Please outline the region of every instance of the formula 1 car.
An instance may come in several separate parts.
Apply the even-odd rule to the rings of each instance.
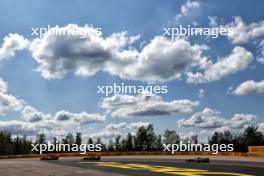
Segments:
[[[87,156],[89,157],[85,157],[81,160],[100,160],[102,158],[99,156]]]
[[[41,160],[58,160],[60,158],[57,156],[45,156],[41,158],[39,159]]]
[[[210,161],[210,159],[206,157],[207,158],[198,157],[197,158],[191,159],[187,159],[186,162],[190,162],[199,163],[209,163]]]

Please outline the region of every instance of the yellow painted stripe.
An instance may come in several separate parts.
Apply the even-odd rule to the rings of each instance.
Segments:
[[[252,175],[236,173],[226,172],[216,172],[205,170],[189,168],[180,168],[174,167],[160,166],[145,164],[134,163],[126,164],[121,163],[117,162],[96,162],[96,165],[99,166],[111,167],[118,168],[126,169],[139,170],[146,170],[148,171],[162,173],[174,175],[189,176],[195,176],[214,175],[221,175],[240,176],[252,176]]]

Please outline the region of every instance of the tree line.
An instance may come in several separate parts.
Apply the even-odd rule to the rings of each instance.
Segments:
[[[134,136],[130,133],[123,137],[119,135],[105,143],[99,138],[95,139],[90,138],[85,142],[88,144],[102,144],[102,151],[107,151],[159,151],[163,150],[163,144],[179,144],[182,140],[184,144],[189,141],[195,144],[199,143],[197,134],[188,138],[181,138],[179,134],[174,130],[166,129],[162,135],[158,135],[155,133],[153,125],[149,125],[146,127],[143,126],[138,129]],[[242,132],[238,134],[233,134],[229,131],[219,132],[214,132],[214,134],[208,138],[208,144],[234,144],[234,150],[238,152],[247,152],[249,146],[259,146],[264,145],[264,134],[258,130],[258,128],[253,126],[249,126]],[[11,132],[4,131],[0,131],[0,155],[25,154],[31,153],[32,146],[31,145],[32,143],[39,144],[43,144],[47,143],[47,136],[43,133],[37,134],[36,138],[34,142],[26,136],[12,136]],[[78,132],[77,134],[68,133],[65,137],[59,140],[54,136],[52,143],[57,144],[55,143],[71,144],[69,145],[75,144],[80,145],[84,142],[82,138],[82,134]]]

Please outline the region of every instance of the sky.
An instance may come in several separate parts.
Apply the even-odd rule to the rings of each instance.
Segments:
[[[175,129],[183,138],[198,134],[200,139],[204,140],[215,131],[231,130],[238,133],[248,126],[253,125],[264,131],[264,77],[264,19],[263,8],[264,2],[255,0],[246,0],[242,2],[238,0],[224,0],[220,1],[206,0],[201,1],[195,0],[158,0],[134,1],[110,0],[106,1],[98,0],[41,1],[27,0],[0,0],[0,130],[9,130],[15,135],[23,135],[34,136],[38,133],[44,132],[49,136],[63,137],[68,133],[82,132],[84,137],[109,139],[119,135],[124,135],[128,132],[134,133],[138,127],[153,124],[157,133],[162,134],[165,129]],[[233,34],[213,38],[209,36],[180,36],[173,38],[164,34],[165,29],[189,25],[193,27],[208,28],[232,28]],[[115,84],[119,85],[138,86],[167,86],[167,93],[137,94],[111,94],[107,96],[98,92],[98,86],[111,86]],[[49,25],[53,30],[79,30],[90,29],[85,38],[78,35],[52,35],[50,30],[41,36],[32,34],[34,30],[39,34],[41,28],[48,28]]]

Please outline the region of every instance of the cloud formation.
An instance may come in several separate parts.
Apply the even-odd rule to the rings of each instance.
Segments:
[[[3,59],[7,59],[14,56],[17,51],[22,50],[28,47],[29,45],[29,41],[22,36],[18,34],[9,34],[8,36],[4,37],[4,41],[0,49],[0,62]]]
[[[177,122],[180,127],[192,127],[204,129],[216,129],[223,128],[227,129],[231,128],[236,129],[240,129],[251,124],[255,119],[256,121],[256,116],[251,114],[234,114],[230,119],[226,119],[222,117],[221,113],[215,110],[209,108],[205,108],[203,111],[193,114],[190,118],[186,119],[182,119]]]
[[[191,11],[200,7],[200,2],[197,0],[187,0],[186,3],[181,6],[181,13],[184,15],[186,15]]]
[[[121,122],[117,124],[110,124],[105,127],[105,130],[111,131],[113,130],[128,129],[138,129],[138,128],[143,126],[145,127],[149,125],[150,124],[152,123],[148,122],[137,122],[129,123],[125,122]]]
[[[13,135],[22,135],[20,134],[32,135],[36,133],[36,128],[32,128],[32,126],[28,126],[30,125],[26,122],[15,120],[12,120],[8,121],[0,121],[0,128],[3,132],[4,131],[12,132]]]
[[[264,123],[259,123],[258,127],[260,128],[258,129],[264,133]]]
[[[122,117],[145,116],[161,116],[172,115],[178,113],[187,113],[192,112],[193,108],[197,106],[199,102],[185,99],[179,100],[174,100],[169,102],[163,101],[161,97],[157,95],[149,95],[141,94],[136,96],[126,95],[115,95],[111,97],[105,97],[101,103],[101,107],[106,109],[111,112],[111,116],[114,117]]]
[[[259,46],[259,57],[257,59],[258,62],[262,64],[264,64],[264,40],[263,40],[259,43],[258,48]]]
[[[205,93],[205,90],[201,88],[200,90],[199,88],[199,92],[198,96],[199,98],[203,98]]]
[[[23,110],[22,111],[22,117],[28,122],[33,122],[31,123],[38,122],[48,119],[51,119],[51,115],[49,114],[44,114],[44,113],[39,111],[33,107],[31,106],[25,106]]]
[[[43,35],[43,38],[37,38],[32,41],[29,49],[38,65],[37,69],[44,79],[55,79],[62,78],[65,74],[73,73],[79,76],[91,76],[100,71],[106,72],[112,75],[118,76],[123,79],[146,81],[166,81],[179,79],[184,72],[187,76],[187,82],[196,83],[201,83],[218,80],[227,75],[246,69],[253,59],[253,55],[243,47],[236,46],[230,54],[220,59],[214,63],[204,56],[203,52],[208,49],[208,46],[200,44],[191,44],[187,39],[177,38],[174,40],[170,40],[162,36],[156,36],[151,40],[141,49],[137,49],[133,47],[133,43],[140,38],[137,36],[128,36],[126,32],[114,33],[106,37],[103,36],[102,33],[98,33],[96,28],[88,27],[90,32],[84,37],[80,35],[55,35],[53,31],[76,31],[87,30],[87,27],[82,27],[75,24],[70,24],[63,27],[55,27]],[[13,38],[17,38],[19,47],[15,50],[5,49],[2,51],[10,51],[14,56],[14,51],[25,48],[29,45],[27,40],[16,34],[10,34]],[[188,1],[187,3],[196,4],[196,1]],[[195,72],[191,71],[197,69],[201,71]],[[10,48],[4,44],[5,48]]]
[[[19,99],[14,96],[7,93],[8,89],[8,86],[6,82],[4,82],[0,77],[0,115],[5,113],[7,111],[20,111],[23,107],[25,103],[23,100]]]
[[[88,27],[89,31],[90,31],[84,39],[82,35],[67,35],[67,33],[64,35],[55,35],[53,30],[60,31],[65,31],[70,32],[75,30],[76,31],[87,30],[83,27],[80,27],[74,24],[70,24],[62,28],[57,27],[53,28],[44,35],[42,39],[38,38],[34,40],[31,44],[30,50],[32,51],[32,55],[39,65],[38,70],[44,78],[48,79],[59,78],[70,72],[72,72],[78,75],[87,76],[93,75],[98,71],[104,68],[105,64],[110,61],[119,62],[117,55],[121,53],[119,52],[129,43],[128,38],[125,33],[115,33],[107,38],[103,38],[101,34],[97,32],[97,30],[92,27]]]
[[[0,121],[0,127],[2,130],[6,130],[18,135],[26,134],[29,135],[34,135],[39,132],[48,131],[55,132],[57,128],[64,129],[77,127],[79,125],[84,125],[96,123],[100,123],[105,121],[105,116],[98,114],[90,114],[86,112],[76,113],[72,113],[64,110],[56,112],[55,114],[46,114],[27,104],[24,100],[16,98],[16,97],[7,93],[8,89],[8,84],[0,78],[0,115],[4,115],[8,111],[17,111],[21,113],[21,120]]]
[[[54,115],[54,119],[58,122],[66,122],[77,123],[81,125],[84,125],[94,123],[98,123],[103,122],[105,121],[105,117],[104,115],[96,114],[90,114],[86,112],[76,113],[72,113],[67,111],[61,110],[63,111],[59,111]]]
[[[119,135],[122,136],[122,133],[114,131],[103,131],[95,133],[94,133],[89,136],[89,137],[94,138],[102,138],[107,139],[115,137]]]
[[[33,41],[30,48],[32,55],[38,64],[38,70],[45,79],[54,79],[63,77],[66,74],[71,72],[77,75],[84,76],[89,76],[93,75],[99,71],[105,71],[113,75],[117,75],[121,78],[134,80],[153,81],[160,81],[176,79],[181,76],[181,72],[190,67],[202,64],[207,60],[201,56],[203,51],[207,49],[207,47],[203,45],[191,45],[187,40],[179,39],[172,41],[164,37],[160,36],[155,37],[139,51],[132,47],[133,42],[139,37],[135,36],[128,37],[126,32],[116,33],[104,38],[101,33],[90,32],[85,39],[77,35],[66,35],[62,36],[53,34],[51,30],[44,35],[42,39],[38,38]],[[56,27],[56,30],[64,30],[68,31],[75,30],[80,30],[84,28],[74,24],[70,24],[60,28]],[[88,29],[91,31],[96,30],[91,27]]]
[[[233,28],[233,34],[228,36],[228,38],[233,42],[231,43],[237,44],[246,43],[253,39],[257,39],[256,38],[264,35],[264,21],[255,22],[250,24],[246,24],[241,17],[236,16],[235,18],[234,16],[234,21],[224,26],[228,28]]]
[[[22,112],[22,120],[18,120],[0,121],[0,127],[2,130],[6,130],[11,132],[17,135],[25,135],[23,134],[31,135],[35,135],[41,132],[52,134],[57,133],[64,131],[68,132],[71,130],[76,131],[76,128],[80,127],[80,125],[85,125],[97,123],[101,123],[105,121],[105,116],[98,114],[89,114],[85,112],[77,113],[72,113],[65,111],[59,111],[53,115],[51,114],[44,114],[43,112],[39,111],[33,107],[29,106],[25,106]]]
[[[133,130],[138,129],[138,128],[143,126],[145,127],[152,123],[148,122],[135,122],[129,123],[125,122],[121,122],[116,124],[113,123],[108,125],[101,131],[94,133],[90,135],[89,136],[89,137],[94,138],[99,138],[108,139],[113,138],[119,135],[121,135],[119,136],[125,135],[118,130]]]
[[[203,72],[194,72],[196,73],[191,72],[187,72],[187,82],[192,83],[206,83],[206,82],[219,80],[225,76],[232,74],[245,69],[248,68],[248,67],[253,60],[253,56],[251,52],[247,51],[245,48],[241,47],[235,47],[229,55],[218,60],[217,62],[213,63],[209,61],[205,67]]]
[[[253,80],[250,80],[246,81],[237,86],[233,91],[233,94],[240,95],[250,94],[263,93],[264,91],[264,80],[258,82]]]
[[[180,9],[180,13],[176,15],[174,19],[175,19],[176,23],[177,22],[184,17],[193,15],[195,11],[196,13],[197,11],[200,7],[201,6],[200,1],[196,0],[186,0],[186,2],[185,3],[181,5]],[[174,22],[169,22],[172,23]]]

